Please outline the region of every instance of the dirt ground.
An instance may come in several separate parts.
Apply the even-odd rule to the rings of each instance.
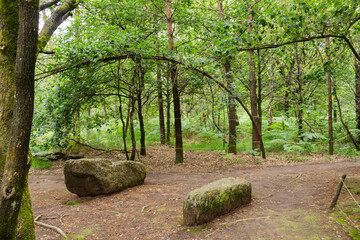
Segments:
[[[50,170],[30,170],[29,183],[35,217],[41,215],[40,221],[60,228],[72,239],[102,239],[106,240],[121,239],[266,239],[351,239],[339,223],[330,219],[329,206],[337,187],[341,175],[345,173],[350,177],[360,177],[360,163],[358,159],[343,158],[339,156],[315,155],[272,155],[266,160],[250,155],[226,155],[215,152],[186,152],[184,164],[174,164],[174,150],[165,146],[152,146],[147,149],[147,156],[140,159],[147,167],[147,176],[144,184],[112,195],[81,198],[67,191],[64,181],[63,170],[64,161],[56,162]],[[208,183],[226,177],[240,177],[252,182],[253,198],[251,204],[240,208],[229,214],[216,218],[213,222],[195,227],[186,227],[182,225],[182,207],[184,198],[190,191]],[[56,232],[36,225],[37,239],[62,239]],[[120,152],[107,152],[87,152],[90,157],[106,157],[111,159],[124,158]]]

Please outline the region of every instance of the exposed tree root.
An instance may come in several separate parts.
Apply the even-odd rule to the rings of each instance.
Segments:
[[[58,227],[43,223],[38,221],[41,217],[41,215],[37,216],[34,220],[35,224],[39,225],[46,228],[54,230],[60,234],[63,238],[68,239],[67,235],[59,228]]]

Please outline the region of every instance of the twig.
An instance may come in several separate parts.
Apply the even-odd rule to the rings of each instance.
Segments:
[[[64,232],[59,228],[58,227],[43,223],[36,220],[34,221],[36,225],[37,224],[43,227],[48,228],[54,230],[60,234],[63,238],[68,239],[68,238]]]
[[[142,207],[141,212],[144,212],[147,207],[148,209],[149,205],[146,205]]]
[[[41,217],[43,215],[38,215],[34,220],[34,221],[38,221]]]
[[[66,216],[70,216],[67,214],[65,214],[61,216],[59,220],[62,225],[64,224],[62,221],[62,219]]]
[[[230,225],[240,222],[251,220],[267,219],[271,217],[269,216],[265,216],[265,217],[249,218],[244,219],[240,219],[236,221],[229,223],[221,223],[221,225]]]

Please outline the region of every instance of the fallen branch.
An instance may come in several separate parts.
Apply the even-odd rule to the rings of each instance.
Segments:
[[[345,174],[344,174],[341,179],[340,181],[335,195],[330,206],[330,209],[333,209],[335,207],[341,192],[342,187],[345,179],[347,175]]]
[[[37,218],[36,217],[34,221],[35,223],[36,224],[37,224],[43,227],[54,230],[60,234],[63,238],[68,239],[67,235],[59,228],[58,227],[47,224],[38,221],[36,220],[42,216],[40,214]]]
[[[265,217],[249,218],[244,219],[240,219],[236,221],[229,223],[221,223],[221,225],[230,225],[240,222],[252,220],[267,219],[271,217],[269,216],[265,216]]]
[[[100,148],[93,147],[93,146],[83,143],[75,139],[70,139],[70,140],[75,142],[80,145],[87,147],[94,150],[99,151],[111,152],[115,151],[124,152],[124,150],[120,149],[114,149],[108,150]]]

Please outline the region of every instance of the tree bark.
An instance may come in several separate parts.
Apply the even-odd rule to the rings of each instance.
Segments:
[[[10,127],[13,114],[14,88],[14,76],[16,57],[19,17],[18,16],[18,1],[8,0],[1,0],[0,9],[0,45],[2,46],[0,50],[0,176],[1,178],[6,158],[6,153],[10,136]]]
[[[163,92],[162,87],[160,62],[158,62],[157,65],[157,91],[158,103],[159,121],[160,139],[161,144],[165,144],[165,127],[164,116],[163,97]],[[157,51],[158,49],[158,43],[156,43]]]
[[[176,63],[172,62],[170,65],[170,74],[172,85],[173,102],[174,110],[175,127],[176,153],[175,163],[183,163],[183,150],[182,133],[181,120],[180,97],[178,87],[177,72],[177,68]],[[174,38],[172,26],[171,2],[167,0],[165,2],[165,12],[166,18],[167,32],[169,39],[168,41],[169,49],[172,53],[175,50],[174,45]]]
[[[332,81],[330,67],[329,65],[327,70],[328,80],[328,121],[329,141],[329,155],[333,155],[334,151],[334,147],[333,130],[333,121],[332,116],[333,112],[332,105]],[[328,62],[329,64],[331,59],[330,52],[330,40],[331,39],[327,38],[326,39],[327,57]]]
[[[130,160],[134,161],[135,160],[136,152],[136,143],[134,127],[133,119],[135,108],[135,101],[133,98],[131,101],[131,106],[128,107],[131,107],[130,116],[130,120],[129,118],[130,124],[130,132],[132,144],[132,149],[130,157]]]
[[[19,0],[19,17],[20,21],[17,45],[17,50],[14,79],[15,87],[13,114],[11,124],[10,136],[1,188],[0,199],[0,239],[16,239],[17,225],[20,208],[22,204],[23,193],[27,191],[27,177],[30,164],[28,156],[34,104],[34,79],[36,58],[37,54],[39,6],[39,0]]]
[[[2,47],[0,50],[0,187],[1,185],[7,152],[10,136],[11,121],[13,116],[14,98],[14,76],[16,59],[17,43],[19,25],[18,7],[19,1],[0,0],[0,44]],[[19,214],[18,216],[17,239],[28,239],[26,240],[35,239],[35,233],[31,202],[31,201],[26,178],[25,184],[26,188],[24,192]]]
[[[142,94],[144,87],[145,70],[142,67],[140,62],[139,67],[139,81],[137,93],[138,112],[138,116],[140,128],[140,155],[145,156],[146,154],[146,148],[145,137],[146,139],[145,131],[143,113],[142,108],[143,110],[142,99]]]
[[[274,97],[274,80],[275,76],[274,67],[274,62],[271,62],[270,65],[270,98],[269,102],[268,119],[268,130],[271,130],[271,128],[273,121],[273,115]]]
[[[257,50],[258,60],[258,80],[257,78],[258,86],[258,90],[257,94],[258,94],[257,98],[258,114],[259,119],[258,121],[260,132],[262,132],[262,80],[261,73],[262,75],[261,64],[261,57],[260,50]]]
[[[252,149],[254,150],[258,148],[259,148],[260,137],[255,129],[258,128],[259,132],[261,136],[261,131],[259,121],[258,112],[258,108],[257,101],[258,103],[257,92],[257,84],[255,72],[255,64],[254,59],[255,55],[254,50],[249,50],[248,53],[249,74],[250,90],[250,96],[251,114],[254,121],[252,124]],[[250,14],[248,17],[248,23],[250,23],[250,24],[247,30],[248,32],[252,32],[252,27],[251,23],[253,19],[253,16]],[[249,12],[251,12],[253,7],[252,5],[249,9]]]
[[[298,88],[297,87],[298,101],[298,112],[297,116],[298,126],[298,137],[299,135],[301,140],[302,139],[301,135],[303,134],[303,84],[301,74],[301,59],[299,56],[297,45],[296,43],[296,54],[297,72],[297,76],[296,76]]]
[[[355,58],[354,57],[355,75],[355,104],[356,122],[356,129],[360,131],[360,70],[359,61]],[[356,138],[357,142],[360,143],[360,133],[357,133]]]
[[[46,21],[44,25],[39,34],[38,50],[40,52],[44,51],[45,47],[49,41],[51,37],[56,30],[70,15],[71,11],[75,9],[77,7],[78,1],[76,0],[66,0],[61,6],[57,7],[51,15]]]
[[[228,94],[228,118],[229,136],[228,153],[232,153],[236,155],[237,151],[236,147],[237,139],[236,127],[238,123],[236,112],[236,106],[234,97],[230,94]],[[227,81],[227,85],[230,90],[233,91],[233,85],[231,69],[231,64],[229,58],[230,57],[225,56],[226,60],[224,65],[225,71],[225,77]],[[224,13],[222,0],[218,0],[218,6],[219,18],[224,21]]]
[[[231,153],[236,154],[237,152],[236,146],[237,140],[237,138],[236,127],[238,123],[238,119],[236,113],[236,109],[235,98],[230,94],[228,94],[228,115],[229,133],[229,137],[228,152]],[[231,72],[231,66],[229,60],[227,59],[224,66],[225,68],[225,73],[226,75],[228,88],[232,91],[233,90],[233,86]]]
[[[168,90],[166,102],[166,143],[169,144],[170,144],[170,140],[171,126],[171,106],[170,91]]]

